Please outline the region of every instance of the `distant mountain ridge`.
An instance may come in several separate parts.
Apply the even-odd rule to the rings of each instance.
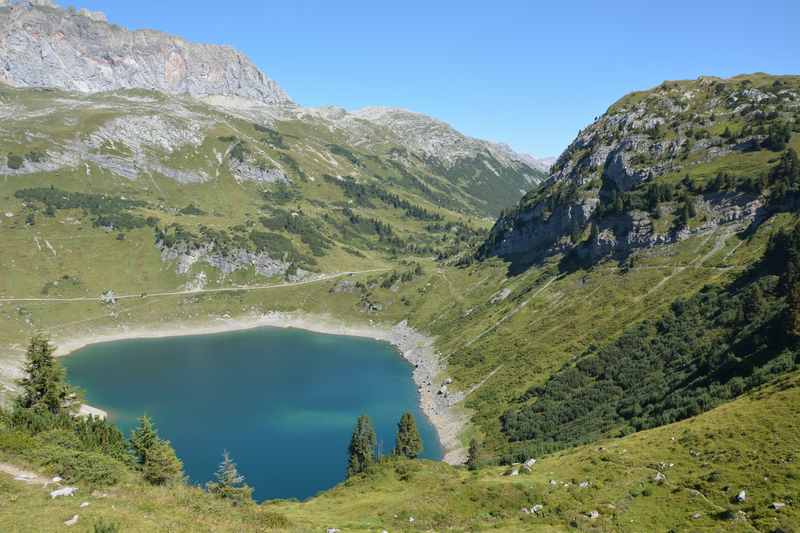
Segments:
[[[152,89],[171,94],[187,94],[197,97],[213,95],[239,96],[272,105],[294,105],[292,101],[278,84],[268,77],[243,54],[231,47],[193,43],[161,32],[150,30],[131,31],[106,22],[103,13],[57,8],[53,2],[0,2],[0,81],[16,87],[56,88],[87,93],[134,88]]]
[[[299,108],[282,88],[240,52],[230,47],[187,42],[179,37],[152,30],[129,30],[107,22],[104,13],[85,10],[63,9],[50,0],[8,2],[0,0],[0,82],[19,88],[53,88],[84,93],[94,93],[128,89],[154,90],[172,95],[187,95],[254,119],[317,119],[325,121],[327,126],[342,129],[355,145],[373,148],[389,142],[447,170],[455,171],[460,166],[470,167],[467,173],[485,181],[505,174],[502,165],[521,177],[511,177],[511,196],[521,194],[544,178],[548,163],[528,155],[515,152],[509,146],[466,136],[440,120],[407,110],[387,107],[370,107],[350,112],[337,107]]]

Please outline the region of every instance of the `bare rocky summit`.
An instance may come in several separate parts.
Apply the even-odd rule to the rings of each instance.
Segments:
[[[89,93],[121,89],[142,88],[173,94],[187,94],[197,97],[216,95],[236,96],[255,100],[272,105],[293,105],[292,101],[280,87],[260,70],[244,55],[231,47],[187,42],[183,39],[153,30],[130,31],[107,22],[102,13],[85,10],[61,9],[50,1],[0,2],[0,81],[15,87],[47,87]]]

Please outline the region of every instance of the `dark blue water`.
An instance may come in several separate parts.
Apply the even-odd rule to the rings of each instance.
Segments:
[[[209,335],[120,341],[89,346],[63,359],[70,382],[85,390],[88,403],[108,411],[111,419],[128,435],[140,414],[147,413],[155,422],[162,437],[172,442],[192,482],[202,484],[211,479],[224,450],[228,450],[260,500],[278,498],[307,498],[342,481],[344,477],[347,447],[356,418],[363,413],[370,415],[385,454],[393,449],[397,421],[406,409],[415,415],[424,444],[424,457],[439,459],[442,453],[434,430],[419,408],[417,390],[411,378],[411,367],[390,344],[369,339],[313,333],[304,330],[262,328],[246,331]]]

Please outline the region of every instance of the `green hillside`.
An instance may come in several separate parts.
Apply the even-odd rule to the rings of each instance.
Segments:
[[[332,317],[343,323],[393,325],[401,321],[432,338],[444,369],[431,386],[447,385],[453,413],[468,421],[458,436],[463,449],[477,443],[476,470],[441,463],[389,459],[307,502],[269,502],[236,508],[193,487],[151,487],[125,456],[85,436],[112,430],[22,423],[6,408],[0,428],[0,462],[69,479],[80,487],[79,497],[50,500],[43,488],[0,476],[0,530],[43,531],[59,529],[85,499],[80,525],[90,531],[102,517],[127,531],[176,530],[420,530],[791,531],[800,523],[797,507],[799,307],[800,82],[797,77],[758,75],[673,82],[626,96],[580,133],[553,168],[551,177],[493,223],[485,217],[516,201],[524,172],[488,153],[447,167],[415,154],[389,133],[373,144],[354,143],[357,128],[316,115],[271,117],[224,109],[196,100],[136,90],[82,97],[63,92],[1,89],[0,98],[16,110],[0,134],[0,153],[8,154],[0,174],[0,377],[7,406],[29,338],[43,331],[58,345],[86,336],[165,324],[190,326],[278,311]],[[514,463],[537,459],[530,473]],[[492,183],[480,167],[496,169]]]

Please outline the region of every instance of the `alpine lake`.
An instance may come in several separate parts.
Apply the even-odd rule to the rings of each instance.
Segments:
[[[118,341],[88,345],[63,359],[71,383],[85,391],[86,402],[107,412],[110,419],[128,436],[143,413],[154,421],[161,437],[171,442],[191,482],[202,485],[212,479],[226,449],[260,500],[292,498],[305,499],[344,480],[348,445],[358,415],[366,414],[371,418],[378,438],[378,453],[392,453],[397,424],[403,412],[409,411],[415,416],[424,446],[422,457],[439,460],[443,453],[433,426],[421,411],[411,366],[391,344],[365,338],[316,333],[304,330],[265,327],[226,333]]]

